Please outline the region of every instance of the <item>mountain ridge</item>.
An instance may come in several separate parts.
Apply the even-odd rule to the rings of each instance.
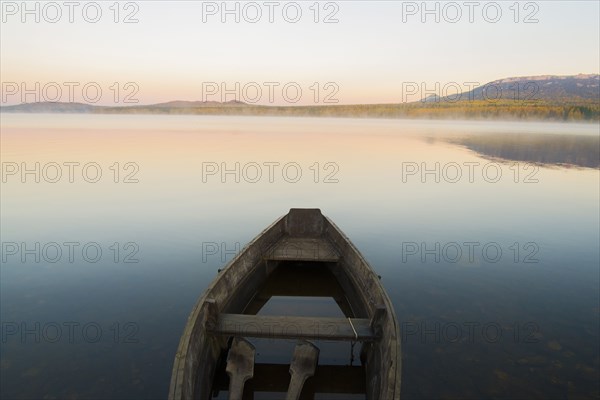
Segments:
[[[189,114],[212,115],[259,115],[400,118],[500,118],[578,120],[600,120],[600,74],[580,74],[567,76],[549,75],[504,78],[492,81],[467,92],[443,97],[431,95],[424,99],[408,103],[389,103],[377,104],[281,106],[250,104],[235,100],[225,102],[209,101],[194,101],[178,100],[146,105],[103,106],[80,103],[48,102],[27,103],[0,107],[0,112],[13,113],[101,113],[124,114]]]

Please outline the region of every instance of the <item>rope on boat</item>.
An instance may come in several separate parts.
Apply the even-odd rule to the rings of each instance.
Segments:
[[[358,335],[356,330],[355,329],[351,320],[352,319],[348,317],[348,320],[353,331],[355,336],[355,340],[358,340]]]

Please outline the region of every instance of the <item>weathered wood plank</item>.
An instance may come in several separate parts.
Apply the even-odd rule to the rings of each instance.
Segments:
[[[229,389],[229,400],[241,400],[243,395],[244,385],[247,380],[252,378],[254,374],[254,368],[255,348],[251,343],[244,339],[239,337],[235,337],[228,354],[227,360],[226,371],[230,378]]]
[[[286,233],[291,236],[300,237],[314,237],[321,236],[324,225],[324,219],[320,210],[318,209],[290,209],[290,211],[285,219],[286,223],[285,225]]]
[[[299,400],[303,387],[306,380],[314,375],[317,364],[320,351],[318,347],[307,341],[303,341],[296,345],[289,370],[291,377],[286,399],[287,400]]]
[[[273,245],[265,254],[264,258],[267,260],[278,260],[283,261],[287,260],[300,261],[308,261],[337,262],[340,258],[339,254],[335,249],[327,240],[320,238],[310,238],[284,237]]]
[[[215,328],[209,329],[212,333],[222,335],[261,338],[287,339],[331,340],[336,341],[373,341],[377,339],[374,333],[369,319],[355,318],[331,318],[298,317],[280,316],[262,316],[239,314],[223,314],[219,314]]]

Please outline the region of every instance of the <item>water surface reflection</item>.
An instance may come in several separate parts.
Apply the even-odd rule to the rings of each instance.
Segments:
[[[597,135],[597,125],[483,122],[172,116],[24,115],[2,115],[2,163],[97,162],[105,173],[98,183],[64,179],[55,183],[14,175],[7,177],[0,194],[2,242],[24,244],[30,249],[50,243],[98,243],[104,254],[96,263],[85,259],[80,252],[72,263],[66,255],[52,263],[48,257],[5,253],[0,270],[0,307],[3,333],[0,360],[1,398],[164,398],[167,394],[173,359],[185,321],[196,300],[236,249],[293,207],[320,207],[351,239],[382,278],[404,329],[403,398],[532,398],[598,397],[599,345],[599,169],[538,166],[535,184],[514,179],[513,165],[500,163],[500,180],[494,181],[481,170],[490,160],[445,139],[471,136],[521,133],[558,135],[554,147],[571,164],[583,159],[575,149],[592,154],[578,137],[571,154],[564,135]],[[280,163],[272,182],[265,169],[257,183],[239,173],[202,176],[206,161],[234,169],[236,163]],[[134,161],[139,166],[138,183],[115,183],[110,166]],[[521,157],[519,139],[509,146],[480,142],[494,157]],[[479,165],[471,181],[465,177],[453,183],[443,165]],[[70,342],[67,329],[57,341],[43,334],[43,327],[79,323],[74,342]],[[103,336],[95,342],[83,338],[81,328],[90,322],[102,327]],[[132,241],[138,245],[137,263],[123,263],[123,245]],[[303,173],[296,183],[281,174],[283,165],[296,162]],[[337,164],[336,181],[324,182],[327,162]],[[419,166],[419,171],[403,177],[406,165]],[[535,263],[524,262],[534,243]],[[466,243],[479,243],[472,258]],[[122,250],[115,262],[114,243]],[[34,332],[21,335],[21,324]],[[536,160],[525,150],[526,163]],[[497,260],[492,251],[498,247],[502,252]],[[455,243],[463,254],[455,259]],[[499,326],[500,338],[491,336]]]

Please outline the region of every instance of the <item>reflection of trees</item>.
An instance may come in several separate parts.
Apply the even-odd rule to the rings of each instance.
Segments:
[[[453,142],[464,146],[483,155],[511,160],[550,164],[569,164],[583,167],[600,168],[600,136],[595,136],[540,134],[532,135],[500,134],[487,134],[466,137],[452,140]]]

